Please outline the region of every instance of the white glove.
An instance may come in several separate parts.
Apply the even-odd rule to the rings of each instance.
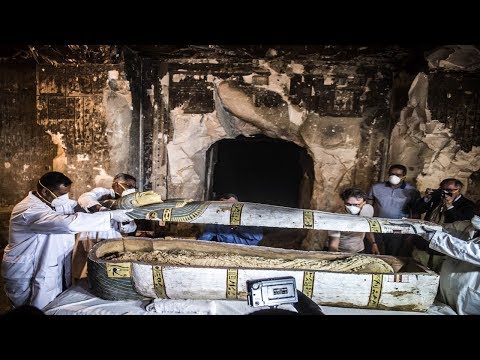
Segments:
[[[413,222],[409,225],[412,226],[415,234],[423,238],[428,241],[432,241],[431,240],[436,232],[437,231],[442,231],[442,227],[440,225],[436,225],[432,223],[430,223],[430,224],[418,221],[415,222],[411,221]]]
[[[430,241],[437,230],[437,229],[431,227],[427,225],[422,225],[421,227],[424,232],[423,234],[420,234],[425,240]]]
[[[132,218],[127,215],[127,213],[133,211],[133,209],[121,209],[117,210],[112,210],[110,211],[111,217],[111,219],[121,223],[123,222],[127,222],[133,220]]]
[[[438,230],[438,229],[425,224],[421,226],[424,231],[424,232],[428,233],[432,233]]]

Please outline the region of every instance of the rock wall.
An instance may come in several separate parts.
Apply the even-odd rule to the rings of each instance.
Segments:
[[[8,215],[14,205],[22,199],[30,190],[34,190],[39,177],[47,171],[62,171],[74,181],[71,197],[76,198],[82,193],[96,186],[111,186],[112,177],[118,172],[129,172],[128,161],[131,146],[130,137],[131,114],[132,108],[128,83],[123,72],[123,65],[106,65],[84,64],[80,65],[7,65],[0,67],[0,86],[1,98],[4,105],[0,111],[0,131],[1,139],[0,154],[4,160],[0,172],[2,180],[0,187],[0,211]],[[0,228],[0,239],[7,240],[8,226]]]
[[[403,163],[410,169],[407,178],[416,185],[421,192],[428,188],[437,188],[444,178],[457,178],[465,184],[464,193],[473,200],[480,199],[476,174],[480,169],[480,142],[477,131],[480,127],[480,117],[476,108],[478,101],[478,76],[475,72],[480,65],[480,52],[470,46],[447,46],[435,50],[427,58],[431,70],[430,74],[419,73],[410,87],[408,103],[401,113],[400,119],[392,131],[389,155],[391,163]]]
[[[114,175],[121,172],[128,172],[127,168],[130,156],[130,130],[132,122],[132,100],[128,81],[124,77],[120,78],[118,70],[110,70],[108,74],[107,84],[103,90],[103,106],[105,109],[105,118],[106,124],[105,133],[109,148],[110,159],[108,166],[109,173]]]
[[[32,78],[37,80],[31,83],[37,94],[36,101],[24,106],[31,109],[29,116],[22,117],[18,125],[21,136],[15,137],[16,130],[10,126],[2,128],[2,135],[12,140],[17,139],[16,143],[11,143],[12,148],[3,148],[9,165],[4,167],[14,174],[19,174],[27,170],[33,177],[15,178],[15,188],[21,189],[21,193],[14,194],[14,199],[7,200],[9,204],[17,202],[30,190],[34,187],[34,181],[46,171],[60,171],[65,173],[75,182],[71,192],[74,197],[91,188],[106,183],[118,172],[129,172],[127,167],[130,145],[129,138],[132,108],[128,83],[124,77],[118,77],[122,66],[108,65],[39,65],[35,68],[30,69]],[[21,96],[11,98],[12,103],[18,102]],[[35,135],[29,130],[24,130],[35,128]],[[37,156],[30,156],[30,151]],[[34,139],[41,139],[41,143]],[[28,143],[28,150],[24,149]]]
[[[392,163],[403,163],[410,169],[407,178],[422,191],[427,187],[437,187],[440,180],[447,177],[457,177],[467,185],[466,194],[475,199],[480,197],[479,117],[477,113],[479,53],[475,46],[450,46],[437,49],[427,55],[429,70],[412,76],[403,73],[397,60],[401,51],[325,46],[321,53],[305,55],[301,53],[286,55],[272,48],[262,56],[249,56],[231,51],[216,53],[217,47],[211,47],[208,54],[193,52],[191,56],[163,57],[157,60],[143,59],[134,53],[129,64],[91,63],[72,64],[2,65],[0,69],[0,88],[3,108],[0,112],[1,155],[4,160],[1,167],[0,204],[4,220],[12,206],[22,199],[44,172],[54,170],[63,171],[74,180],[72,198],[95,186],[109,187],[116,172],[129,172],[138,177],[143,190],[153,189],[166,198],[205,199],[207,189],[206,178],[207,151],[219,140],[259,134],[292,142],[306,150],[313,163],[308,191],[300,196],[302,207],[331,211],[341,210],[341,202],[338,193],[345,187],[354,185],[368,190],[372,183],[383,180],[385,169]],[[325,232],[309,232],[303,244],[304,249],[322,249]]]
[[[338,211],[343,207],[338,194],[344,188],[355,185],[367,190],[371,183],[376,181],[385,160],[388,131],[388,102],[390,70],[387,64],[377,64],[374,71],[365,66],[370,60],[331,64],[319,61],[311,63],[268,61],[261,60],[250,66],[236,64],[228,69],[217,69],[214,73],[210,64],[201,63],[203,72],[199,71],[199,61],[191,60],[173,64],[170,72],[162,81],[162,100],[168,110],[166,115],[171,125],[166,142],[168,173],[165,188],[168,197],[204,199],[206,195],[206,155],[209,148],[221,139],[262,134],[267,136],[292,142],[305,149],[313,161],[313,189],[309,199],[303,202],[305,207],[330,211]],[[322,249],[325,232],[311,232],[303,247],[307,249]],[[209,90],[214,103],[207,102]]]

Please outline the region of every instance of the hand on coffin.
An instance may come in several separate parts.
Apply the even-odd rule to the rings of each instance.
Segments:
[[[134,199],[132,200],[132,204],[136,206],[141,206],[153,204],[157,203],[161,203],[163,202],[160,195],[156,193],[153,191],[147,191],[145,192],[138,192],[134,194]]]
[[[114,210],[110,211],[111,215],[111,219],[121,223],[126,222],[133,220],[133,219],[126,214],[129,212],[134,210],[132,209],[120,209],[118,210]]]
[[[417,235],[423,236],[429,234],[430,234],[430,238],[435,232],[436,231],[438,231],[438,227],[431,226],[427,224],[421,223],[415,223],[410,225],[413,227],[414,231]]]
[[[432,226],[426,225],[428,224],[424,224],[421,226],[424,231],[424,232],[429,233],[437,231],[438,229]]]
[[[430,241],[437,230],[437,229],[434,228],[424,224],[420,226],[424,232],[425,233],[420,234],[425,240]]]

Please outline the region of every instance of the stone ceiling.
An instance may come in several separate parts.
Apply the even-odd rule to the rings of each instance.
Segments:
[[[117,63],[122,61],[122,53],[127,49],[141,57],[157,59],[204,58],[241,59],[267,59],[271,58],[324,60],[339,61],[347,61],[357,59],[361,57],[373,57],[390,61],[394,58],[401,60],[416,57],[424,58],[424,53],[435,48],[435,45],[427,46],[367,45],[289,45],[281,44],[247,45],[243,44],[237,45],[230,44],[226,45],[170,45],[148,44],[112,45],[41,45],[9,44],[0,47],[0,61],[33,61],[37,63],[55,64],[82,63]]]

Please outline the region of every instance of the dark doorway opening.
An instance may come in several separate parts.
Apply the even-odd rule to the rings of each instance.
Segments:
[[[310,200],[313,181],[313,161],[304,148],[288,141],[270,138],[263,135],[259,135],[252,137],[239,136],[235,139],[223,139],[212,145],[207,154],[207,196],[210,200],[223,193],[235,193],[241,201],[253,202],[292,207],[302,207],[306,199]]]

